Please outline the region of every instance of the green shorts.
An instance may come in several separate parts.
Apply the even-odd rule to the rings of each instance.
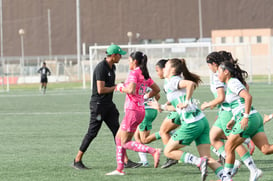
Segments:
[[[152,129],[152,123],[155,119],[157,115],[157,110],[155,109],[145,109],[145,116],[142,122],[141,123],[140,125],[139,123],[139,130],[142,131],[147,131]]]
[[[213,126],[215,126],[223,130],[224,133],[227,137],[230,133],[232,131],[226,128],[227,123],[231,120],[232,116],[232,112],[230,111],[220,110],[218,113],[218,117]]]
[[[186,124],[188,123],[183,123],[179,129],[173,134],[171,138],[175,141],[179,141],[179,144],[186,145],[190,145],[194,140],[197,146],[201,144],[210,144],[209,132],[210,130],[209,124],[207,119],[205,117],[200,120],[192,123]]]
[[[240,115],[236,117],[240,119],[237,121],[236,122],[232,129],[232,131],[231,133],[235,135],[236,134],[240,134],[241,137],[246,138],[250,137],[251,138],[255,135],[260,132],[264,132],[263,118],[262,117],[259,113],[254,113],[249,116],[248,127],[246,130],[241,129],[241,125],[240,123],[243,118],[243,115]],[[240,112],[239,114],[241,114]]]
[[[174,112],[170,112],[167,117],[169,119],[171,119],[174,124],[181,125],[181,122],[179,114],[177,112],[173,111]]]

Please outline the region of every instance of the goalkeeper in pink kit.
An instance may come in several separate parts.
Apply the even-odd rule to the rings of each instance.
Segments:
[[[115,138],[116,142],[116,157],[117,165],[117,169],[105,175],[125,175],[123,170],[124,166],[124,162],[125,150],[128,149],[138,152],[142,152],[149,153],[153,156],[154,160],[154,168],[158,167],[160,156],[161,150],[153,148],[131,140],[139,124],[142,122],[145,115],[144,102],[144,98],[145,91],[147,87],[151,87],[152,91],[145,95],[145,99],[146,98],[152,97],[159,93],[160,90],[157,84],[150,78],[149,73],[147,67],[147,56],[141,52],[137,51],[130,54],[129,61],[129,66],[130,72],[127,79],[124,84],[118,84],[116,88],[119,92],[126,93],[125,106],[124,104],[125,115],[122,121],[121,125]]]

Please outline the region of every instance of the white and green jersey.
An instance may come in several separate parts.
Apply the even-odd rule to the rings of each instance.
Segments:
[[[220,88],[224,88],[225,93],[227,88],[227,87],[225,83],[221,82],[218,77],[218,70],[216,73],[212,73],[210,77],[210,89],[212,93],[214,96],[214,98],[217,98],[218,97],[217,93],[217,89]],[[229,105],[225,100],[220,106],[219,104],[219,108],[220,108],[226,111],[231,111],[231,109]]]
[[[233,115],[237,115],[239,113],[244,113],[245,106],[245,102],[244,98],[240,97],[239,94],[243,89],[246,89],[244,85],[236,78],[230,78],[230,79],[227,84],[227,89],[225,98],[227,103],[229,103],[232,110]],[[252,107],[251,106],[251,110],[249,114],[252,114],[258,112]]]
[[[145,109],[155,109],[153,108],[147,104],[149,103],[147,102],[152,102],[153,100],[153,98],[147,98],[149,99],[144,99],[144,103]],[[152,89],[149,87],[147,87],[145,91],[145,93],[149,93]]]
[[[184,103],[186,98],[186,89],[179,89],[179,82],[184,79],[180,76],[172,76],[169,80],[165,79],[164,85],[164,89],[167,95],[167,100],[174,106],[181,117],[181,120],[185,121],[186,123],[190,123],[198,121],[204,117],[205,115],[201,112],[203,111],[199,110],[196,104],[192,103],[192,99],[191,99],[189,104],[188,104],[187,108],[182,109],[178,108],[176,108],[178,103]]]

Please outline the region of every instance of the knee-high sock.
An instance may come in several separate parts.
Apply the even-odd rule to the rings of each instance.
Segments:
[[[124,168],[124,163],[125,151],[126,151],[121,145],[121,140],[117,138],[116,139],[116,156],[117,166],[117,170],[122,171]]]
[[[133,141],[130,141],[126,143],[123,147],[123,148],[132,150],[138,152],[143,152],[153,154],[155,151],[155,149],[146,145]]]

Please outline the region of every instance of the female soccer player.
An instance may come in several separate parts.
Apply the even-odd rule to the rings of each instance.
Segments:
[[[164,147],[166,146],[171,136],[171,134],[170,133],[181,125],[181,123],[179,115],[174,109],[173,111],[169,110],[171,111],[161,124],[159,133],[161,137]],[[158,61],[155,68],[158,76],[160,79],[164,79],[163,70],[167,61],[169,61],[165,59],[162,59]],[[166,162],[160,167],[163,168],[169,168],[169,167],[178,163],[178,161],[173,159],[167,158]],[[162,111],[160,103],[159,105],[158,103],[157,108],[160,112]],[[168,103],[164,104],[166,105],[161,105],[166,108]],[[174,108],[169,108],[172,109]]]
[[[204,114],[198,109],[197,105],[193,102],[192,95],[194,90],[198,85],[201,81],[199,76],[189,72],[184,59],[170,59],[166,64],[164,71],[165,82],[164,89],[167,93],[167,98],[170,103],[175,107],[180,116],[180,120],[184,121],[180,128],[173,134],[171,138],[168,142],[165,148],[164,153],[167,157],[187,163],[195,165],[200,169],[201,173],[201,180],[205,180],[207,173],[207,165],[209,165],[215,172],[218,177],[222,180],[232,180],[224,172],[223,167],[210,156],[209,124]],[[190,153],[185,152],[180,149],[190,145],[194,141],[195,141],[200,157],[198,157]],[[182,73],[184,78],[180,77]]]
[[[218,68],[218,76],[220,81],[227,84],[227,89],[225,97],[226,102],[228,102],[231,108],[234,118],[227,125],[231,130],[231,132],[225,146],[226,157],[225,168],[225,172],[229,174],[232,170],[235,158],[235,149],[244,142],[246,138],[250,137],[256,146],[265,154],[273,154],[273,145],[269,145],[267,137],[264,131],[263,120],[261,116],[252,106],[252,97],[246,88],[246,83],[245,79],[247,76],[247,72],[241,70],[237,62],[233,63],[229,61],[224,61]],[[262,172],[259,168],[255,172],[251,172],[250,177],[250,181],[258,180],[258,178],[262,176]]]
[[[224,146],[224,142],[221,141],[222,138],[229,136],[231,130],[227,128],[227,124],[232,118],[232,114],[231,109],[229,105],[225,100],[226,84],[220,81],[218,77],[218,68],[221,63],[226,59],[218,52],[212,52],[207,56],[206,60],[209,68],[213,73],[211,77],[211,81],[210,88],[215,98],[208,102],[204,102],[201,106],[201,110],[208,108],[208,107],[212,109],[218,105],[219,105],[219,109],[216,121],[215,122],[210,130],[210,140],[212,145],[219,153],[221,158],[225,159],[226,155]],[[239,145],[236,149],[236,151],[239,155],[244,163],[248,168],[251,172],[255,172],[257,168],[251,156],[251,155],[243,145]],[[233,170],[231,174],[232,176],[237,173],[240,166],[240,161],[236,159]],[[234,61],[233,59],[231,60],[228,61]]]
[[[155,101],[155,102],[160,99],[160,94],[157,94],[156,96],[152,98],[144,99],[145,111],[145,116],[143,120],[138,127],[134,135],[135,140],[140,143],[145,144],[151,143],[151,142],[156,140],[161,139],[159,132],[160,131],[150,134],[152,128],[152,124],[154,120],[155,120],[157,116],[158,110],[148,105],[149,102]],[[140,162],[138,163],[142,163],[142,166],[147,167],[149,166],[149,163],[147,159],[147,153],[143,152],[138,152],[139,158],[140,156]],[[152,90],[148,87],[145,92],[148,93]]]
[[[218,52],[220,53],[219,54],[223,56],[225,62],[226,61],[230,61],[234,62],[235,61],[231,53],[223,50]],[[252,155],[254,153],[255,149],[255,145],[251,139],[249,138],[247,138],[244,143],[245,144],[246,144],[249,150],[250,155]],[[246,85],[247,90],[249,91],[249,87],[250,86]],[[238,61],[237,59],[236,61]]]
[[[149,87],[153,90],[148,93],[147,98],[152,97],[158,94],[160,90],[156,83],[150,78],[149,73],[147,67],[147,56],[141,52],[137,51],[130,54],[129,61],[129,66],[130,72],[127,79],[124,84],[118,84],[117,89],[121,92],[126,93],[125,106],[125,115],[122,122],[115,139],[116,139],[116,153],[117,165],[117,169],[105,175],[125,175],[123,170],[124,166],[124,154],[126,149],[133,150],[139,152],[145,152],[149,153],[153,156],[154,160],[154,167],[157,168],[159,163],[161,149],[156,149],[131,140],[136,130],[138,125],[142,122],[145,115],[144,102],[144,96],[146,88]]]

